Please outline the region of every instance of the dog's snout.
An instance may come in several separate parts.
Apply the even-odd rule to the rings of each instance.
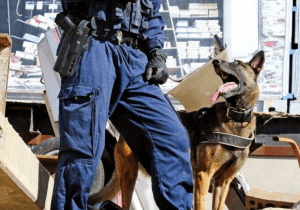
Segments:
[[[221,64],[221,60],[217,59],[215,59],[211,62],[216,65],[217,65]]]

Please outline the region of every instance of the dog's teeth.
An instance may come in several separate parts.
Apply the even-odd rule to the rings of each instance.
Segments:
[[[221,76],[223,79],[227,79],[227,77],[224,73],[223,75],[223,72],[221,72]]]
[[[234,89],[238,87],[238,85],[236,83],[233,88]]]

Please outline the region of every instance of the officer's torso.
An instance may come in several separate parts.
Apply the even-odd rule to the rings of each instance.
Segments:
[[[122,29],[122,30],[142,35],[144,31],[148,30],[148,18],[152,16],[153,10],[153,4],[152,0],[90,0],[88,4],[86,0],[78,3],[70,2],[73,0],[63,0],[64,6],[67,11],[71,11],[75,12],[76,8],[77,7],[81,8],[80,12],[76,11],[78,15],[88,18],[92,20],[92,24],[100,31],[113,30],[117,30]]]

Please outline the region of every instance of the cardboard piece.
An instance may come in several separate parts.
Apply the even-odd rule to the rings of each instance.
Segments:
[[[206,107],[210,107],[211,105],[209,101],[211,95],[215,93],[215,92],[223,83],[220,77],[216,74],[212,64],[212,60],[211,60],[195,71],[181,82],[181,83],[171,90],[168,93],[180,101],[183,105],[187,112],[197,111],[201,108]],[[214,58],[216,59],[220,59],[228,62],[228,52],[226,48]],[[225,101],[221,96],[216,102]]]

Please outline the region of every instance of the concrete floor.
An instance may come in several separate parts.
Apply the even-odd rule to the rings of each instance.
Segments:
[[[251,188],[256,188],[268,191],[287,193],[295,193],[300,195],[300,170],[297,159],[293,157],[278,157],[274,158],[266,157],[250,157],[245,164],[241,170]]]

